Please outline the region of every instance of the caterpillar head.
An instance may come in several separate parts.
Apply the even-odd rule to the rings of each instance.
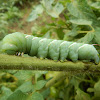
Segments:
[[[15,45],[7,43],[6,43],[4,44],[3,44],[2,48],[2,52],[4,52],[11,55],[15,54],[18,50],[18,49]]]

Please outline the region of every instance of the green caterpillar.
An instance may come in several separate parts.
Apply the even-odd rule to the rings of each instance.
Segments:
[[[79,60],[83,60],[94,61],[96,65],[97,64],[99,63],[99,58],[98,54],[99,55],[97,51],[93,45],[80,43],[64,41],[62,40],[56,40],[43,38],[31,36],[32,35],[28,35],[18,32],[14,32],[16,33],[10,34],[4,37],[3,42],[2,51],[10,55],[12,55],[16,54],[16,52],[26,53],[31,56],[36,56],[43,59],[44,58],[48,58],[56,61],[59,60],[63,62],[64,61],[67,59],[69,59],[73,61],[74,62],[78,60],[79,58]]]

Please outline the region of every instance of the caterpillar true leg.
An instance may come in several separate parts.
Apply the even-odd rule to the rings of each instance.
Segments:
[[[15,52],[17,53],[14,55],[19,56],[23,56],[24,53],[22,52],[23,53],[19,52]]]

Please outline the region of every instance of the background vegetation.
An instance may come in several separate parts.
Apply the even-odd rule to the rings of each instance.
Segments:
[[[2,40],[3,37],[8,34],[14,32],[19,31],[27,34],[31,34],[35,36],[50,38],[65,40],[70,41],[74,41],[86,43],[94,44],[100,54],[100,46],[99,48],[100,42],[100,1],[98,0],[37,0],[0,0],[0,39]],[[98,74],[87,73],[81,74],[75,74],[71,73],[61,74],[64,72],[59,72],[37,71],[18,71],[6,70],[8,71],[3,70],[5,71],[0,71],[0,100],[54,100],[100,100],[100,75]]]

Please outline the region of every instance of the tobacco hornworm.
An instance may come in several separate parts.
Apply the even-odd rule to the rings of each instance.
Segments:
[[[60,40],[48,39],[44,38],[36,37],[29,35],[24,34],[19,32],[15,32],[15,33],[7,35],[4,37],[3,42],[2,51],[6,53],[11,55],[16,54],[16,52],[26,53],[31,56],[36,56],[40,58],[47,58],[52,59],[56,61],[59,60],[63,62],[64,61],[67,59],[69,59],[73,61],[82,60],[94,61],[96,65],[97,64],[99,63],[99,58],[98,54],[99,55],[97,51],[93,45],[80,43],[64,41],[65,40]]]

